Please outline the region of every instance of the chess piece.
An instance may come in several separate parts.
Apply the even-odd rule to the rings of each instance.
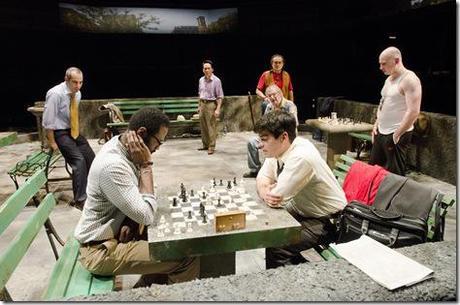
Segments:
[[[232,185],[231,180],[226,181],[229,182],[227,184],[227,188],[228,190],[232,189]]]
[[[213,185],[214,187],[218,184],[216,184],[216,179],[214,176],[213,181]]]
[[[164,237],[164,234],[162,229],[158,229],[157,237]]]
[[[203,190],[202,197],[202,199],[206,199],[206,194]]]
[[[186,218],[191,219],[192,219],[192,211],[188,211],[188,217]]]
[[[237,183],[236,177],[234,177],[233,181],[233,185],[235,186],[239,185]]]
[[[221,202],[221,198],[219,197],[217,200],[218,204],[217,202],[217,207],[222,207],[223,206]]]
[[[202,202],[201,204],[200,202],[200,207],[199,205],[200,210],[200,214],[201,216],[205,214],[204,211],[205,213],[205,207]]]
[[[175,207],[177,206],[177,198],[175,197],[173,197],[173,201],[172,206]]]
[[[207,216],[208,215],[204,214],[202,215],[203,219],[202,223],[207,223]]]
[[[172,232],[171,231],[167,225],[164,229],[164,233],[168,234],[168,233]]]
[[[194,193],[193,188],[190,192],[190,196],[193,197],[194,195]]]
[[[187,231],[188,233],[193,232],[192,225],[192,223],[190,222],[188,223],[187,224]]]
[[[165,221],[165,217],[163,214],[160,218],[160,224],[164,224],[166,220]]]
[[[223,186],[223,182],[221,178],[220,181],[219,186]]]
[[[181,231],[179,226],[175,226],[175,230],[174,230],[173,234],[178,235],[176,234],[181,234]]]

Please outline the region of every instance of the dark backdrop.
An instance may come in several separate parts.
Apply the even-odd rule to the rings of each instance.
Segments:
[[[196,96],[197,82],[201,74],[201,61],[207,57],[215,62],[215,74],[222,78],[225,95],[243,95],[254,92],[260,72],[269,68],[269,57],[276,52],[286,57],[286,69],[292,75],[295,99],[301,119],[315,117],[312,99],[319,96],[341,96],[360,101],[377,103],[384,76],[378,69],[378,54],[387,46],[394,45],[402,49],[404,65],[418,74],[423,84],[422,110],[456,115],[456,2],[447,1],[434,5],[425,0],[416,8],[407,1],[352,0],[346,1],[247,0],[141,1],[78,1],[83,4],[115,6],[202,8],[237,7],[239,11],[239,31],[230,34],[208,35],[101,34],[79,33],[64,30],[59,23],[58,1],[54,0],[32,4],[0,3],[0,34],[2,39],[1,76],[0,96],[3,100],[0,115],[0,130],[35,128],[35,118],[25,110],[37,100],[44,100],[47,90],[63,80],[65,69],[69,66],[78,66],[83,70],[85,82],[82,91],[83,99],[177,96]]]

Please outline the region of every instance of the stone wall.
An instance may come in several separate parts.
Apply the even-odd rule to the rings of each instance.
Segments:
[[[226,130],[235,132],[253,130],[251,115],[248,98],[248,96],[226,96],[223,101],[220,120],[218,124],[218,130],[222,132],[226,125]],[[119,99],[106,99],[88,100],[82,99],[80,106],[80,130],[81,134],[88,138],[101,138],[105,127],[109,121],[108,112],[102,112],[98,110],[100,106]],[[254,120],[256,121],[261,115],[261,99],[254,94],[251,98]],[[183,133],[190,134],[196,133],[196,130],[186,130],[183,128],[170,129],[169,136],[179,136]],[[165,99],[175,99],[192,98],[190,97],[166,97],[164,98],[153,98],[148,100]],[[33,105],[38,109],[42,109],[44,102],[40,100]],[[124,100],[142,100],[133,98]]]
[[[410,167],[417,171],[449,183],[455,185],[457,180],[457,158],[457,136],[456,117],[437,113],[427,112],[422,112],[428,117],[431,125],[427,135],[423,138],[414,136],[413,143],[408,153],[408,162]],[[342,99],[337,99],[334,104],[334,111],[338,112],[338,117],[348,117],[374,124],[377,110],[377,105]]]

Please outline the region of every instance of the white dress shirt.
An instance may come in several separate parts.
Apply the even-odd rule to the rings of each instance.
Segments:
[[[277,181],[277,185],[271,192],[275,194],[283,196],[283,205],[288,210],[293,210],[298,214],[304,217],[308,217],[317,218],[331,215],[343,209],[346,204],[345,194],[331,170],[321,156],[319,152],[313,144],[306,139],[296,137],[289,149],[278,158],[267,158],[257,176],[264,176],[274,181]],[[278,161],[283,169],[279,176],[277,176]]]

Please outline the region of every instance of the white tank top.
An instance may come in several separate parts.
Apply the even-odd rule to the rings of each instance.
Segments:
[[[410,71],[406,71],[406,72],[396,79],[391,82],[388,78],[381,91],[381,96],[380,104],[378,110],[378,127],[379,133],[386,135],[393,133],[398,129],[407,110],[407,107],[405,97],[400,93],[399,89],[399,85],[401,81]],[[408,131],[412,130],[414,126],[412,126]]]

